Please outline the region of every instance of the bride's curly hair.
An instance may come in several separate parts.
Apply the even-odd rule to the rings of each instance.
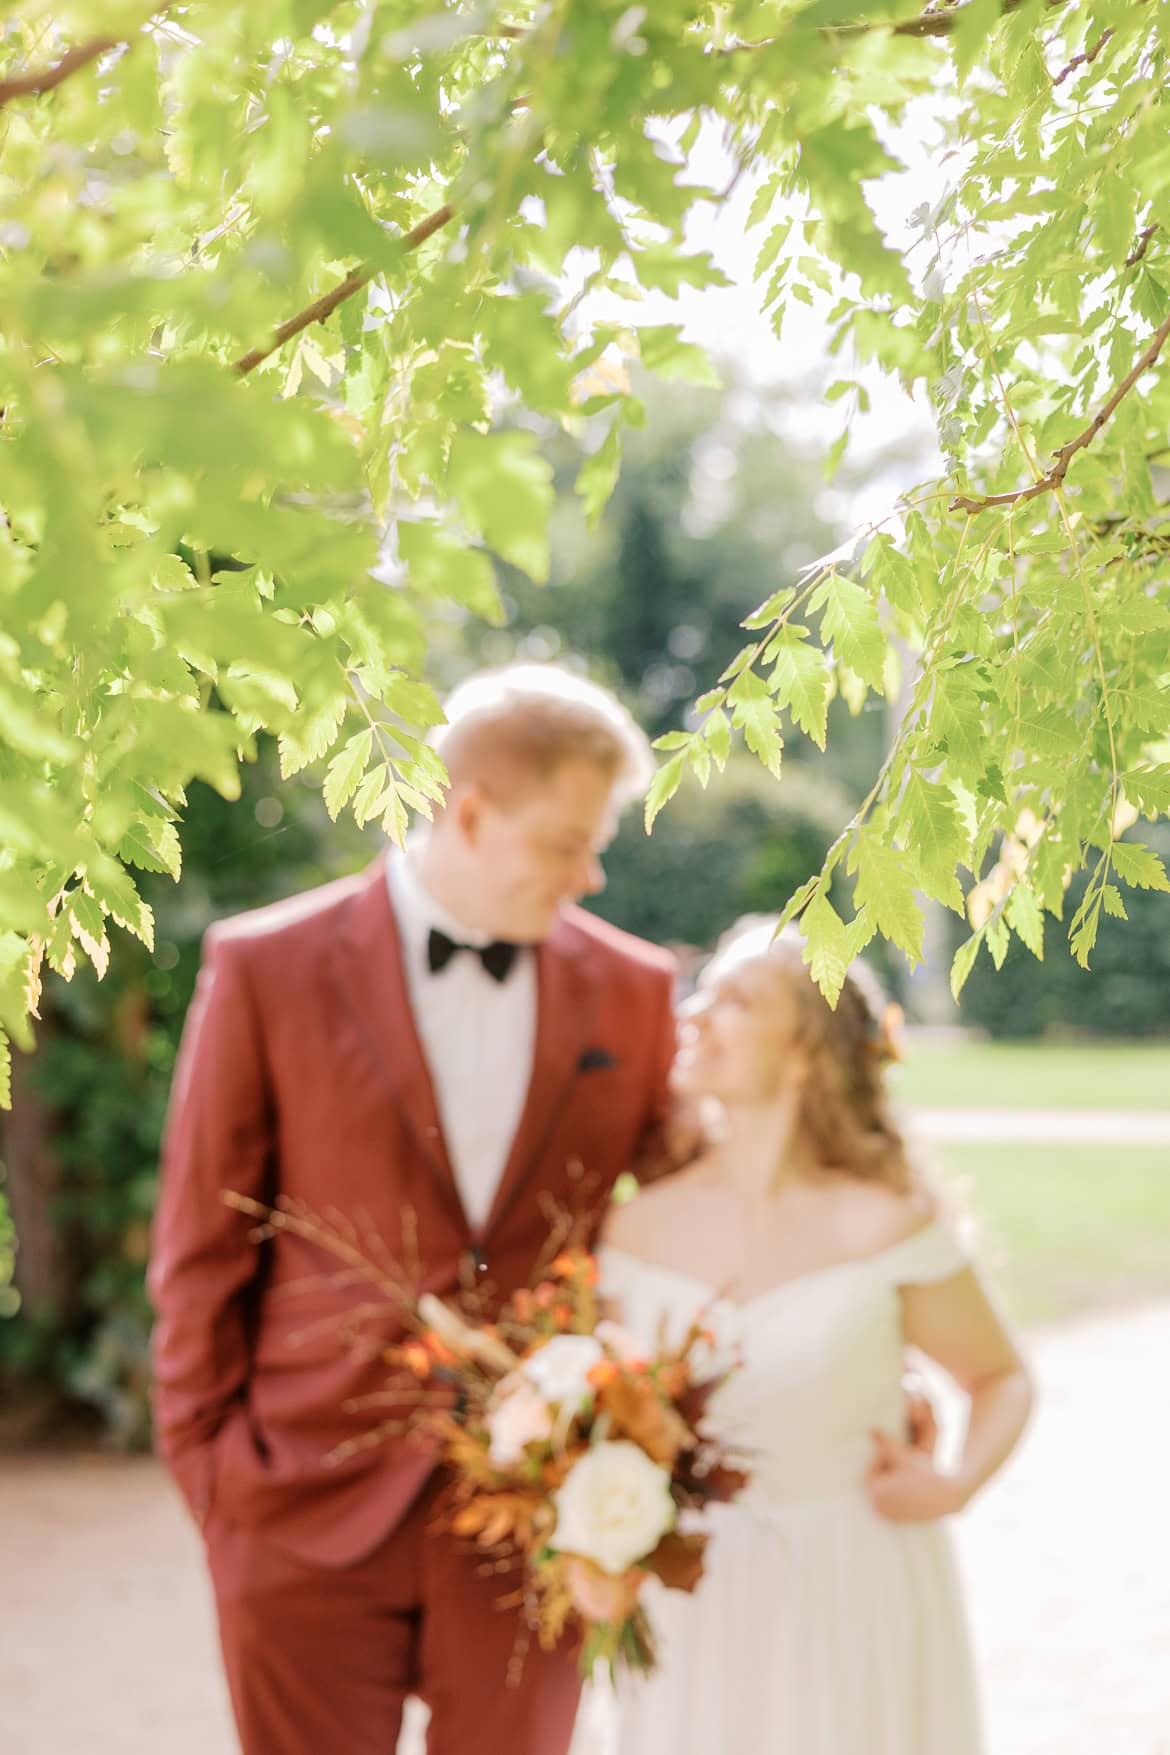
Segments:
[[[874,972],[858,959],[850,966],[835,1009],[830,1006],[814,982],[803,960],[804,939],[796,927],[788,927],[772,938],[775,922],[763,916],[746,916],[721,939],[711,964],[719,963],[728,952],[753,955],[746,940],[759,941],[759,954],[783,970],[798,1004],[798,1040],[808,1067],[799,1095],[798,1124],[820,1162],[864,1180],[879,1182],[902,1193],[927,1193],[926,1177],[913,1161],[890,1104],[884,1077],[885,1068],[900,1057],[897,1040],[901,1009],[889,1003]]]

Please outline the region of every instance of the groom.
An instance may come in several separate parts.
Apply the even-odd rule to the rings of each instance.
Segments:
[[[441,745],[452,786],[433,829],[357,877],[213,927],[181,1048],[164,1145],[164,1171],[150,1279],[155,1308],[156,1421],[160,1447],[204,1532],[233,1707],[245,1755],[393,1755],[405,1698],[416,1692],[431,1706],[430,1755],[564,1755],[579,1691],[573,1652],[526,1650],[521,1615],[499,1604],[516,1579],[490,1575],[433,1526],[438,1484],[426,1454],[402,1432],[372,1446],[351,1442],[382,1420],[409,1422],[411,1403],[387,1404],[381,1351],[398,1333],[393,1307],[311,1245],[282,1231],[258,1245],[224,1189],[270,1205],[282,1196],[343,1229],[383,1266],[393,1257],[422,1288],[444,1295],[476,1289],[488,1310],[532,1276],[558,1213],[578,1218],[591,1238],[616,1176],[654,1150],[664,1124],[674,1039],[671,958],[580,911],[574,904],[604,887],[600,859],[623,803],[646,786],[650,751],[628,715],[608,693],[551,666],[521,666],[471,679],[451,699]]]

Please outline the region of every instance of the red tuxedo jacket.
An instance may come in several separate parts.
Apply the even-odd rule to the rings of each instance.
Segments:
[[[281,1232],[258,1246],[254,1223],[222,1202],[221,1190],[233,1190],[266,1203],[290,1196],[321,1217],[353,1226],[365,1249],[421,1266],[420,1288],[446,1294],[476,1278],[489,1304],[527,1282],[547,1242],[555,1208],[576,1212],[593,1235],[615,1178],[649,1150],[665,1119],[674,1037],[671,957],[575,909],[566,912],[538,953],[538,1021],[533,1075],[522,1119],[488,1220],[473,1234],[461,1208],[406,990],[383,859],[362,875],[212,927],[181,1047],[166,1132],[150,1284],[155,1306],[155,1411],[158,1442],[196,1516],[263,1524],[287,1549],[324,1564],[342,1565],[372,1550],[402,1518],[433,1467],[424,1448],[403,1434],[329,1460],[329,1453],[395,1413],[394,1407],[353,1405],[384,1390],[387,1372],[376,1349],[402,1331],[391,1304],[313,1245]]]

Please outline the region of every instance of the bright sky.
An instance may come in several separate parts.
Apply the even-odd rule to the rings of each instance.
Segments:
[[[870,413],[854,415],[848,458],[851,471],[872,462],[872,472],[859,484],[827,486],[819,509],[832,521],[849,529],[887,514],[900,491],[935,473],[939,465],[931,413],[922,392],[912,401],[895,381],[871,366],[858,372],[847,350],[830,358],[827,314],[837,296],[817,293],[812,307],[789,298],[779,341],[762,309],[763,289],[753,281],[753,268],[768,231],[767,221],[747,232],[748,214],[764,174],[745,174],[724,204],[697,203],[688,223],[687,246],[710,251],[733,284],[729,288],[683,289],[677,300],[648,294],[643,309],[666,322],[681,322],[687,338],[703,344],[716,359],[732,359],[737,375],[762,388],[782,386],[782,432],[822,455],[845,425],[847,402],[824,403],[823,392],[837,378],[859,379],[871,395]],[[895,247],[907,250],[919,235],[907,225],[907,215],[924,201],[933,204],[946,189],[947,175],[936,154],[942,140],[924,119],[917,139],[900,138],[892,145],[896,156],[913,167],[870,186],[870,198],[881,227]],[[721,190],[729,185],[736,168],[716,126],[706,126],[692,151],[686,179]],[[883,466],[878,462],[882,449],[896,440],[909,454]],[[926,268],[924,250],[911,260],[920,274]]]

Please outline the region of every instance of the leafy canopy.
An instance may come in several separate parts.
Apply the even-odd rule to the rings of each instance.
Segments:
[[[7,11],[0,46],[0,1030],[27,1044],[43,967],[107,966],[111,918],[149,943],[153,925],[133,872],[178,870],[185,789],[199,778],[231,797],[260,730],[278,736],[285,774],[322,762],[326,803],[397,834],[441,795],[442,769],[423,741],[440,708],[421,677],[435,615],[499,616],[495,560],[546,577],[552,484],[540,434],[558,424],[582,439],[581,498],[597,518],[619,470],[622,425],[642,418],[626,364],[702,383],[707,362],[642,296],[720,284],[720,269],[685,243],[687,215],[730,194],[696,185],[685,161],[705,119],[716,119],[756,178],[760,300],[778,325],[791,301],[830,296],[843,448],[871,361],[933,404],[947,463],[863,542],[778,588],[751,623],[752,639],[670,747],[649,812],[684,778],[723,767],[734,732],[777,774],[787,716],[819,740],[829,697],[907,696],[900,732],[865,804],[789,908],[805,907],[815,972],[832,995],[849,956],[876,931],[917,956],[924,894],[971,918],[955,985],[984,944],[999,962],[1014,933],[1039,956],[1072,868],[1092,871],[1069,931],[1075,955],[1087,959],[1102,911],[1121,913],[1127,888],[1170,888],[1155,854],[1118,836],[1134,818],[1170,808],[1166,487],[1170,244],[1160,218],[1170,177],[1166,8],[1104,0],[969,0],[917,16],[909,4],[832,0],[568,0],[444,6],[433,0],[191,0],[185,5],[28,1]],[[947,195],[912,216],[918,241],[900,254],[875,224],[868,186],[891,170],[927,114],[952,145]],[[829,907],[826,877],[837,868],[853,882],[851,919]]]

